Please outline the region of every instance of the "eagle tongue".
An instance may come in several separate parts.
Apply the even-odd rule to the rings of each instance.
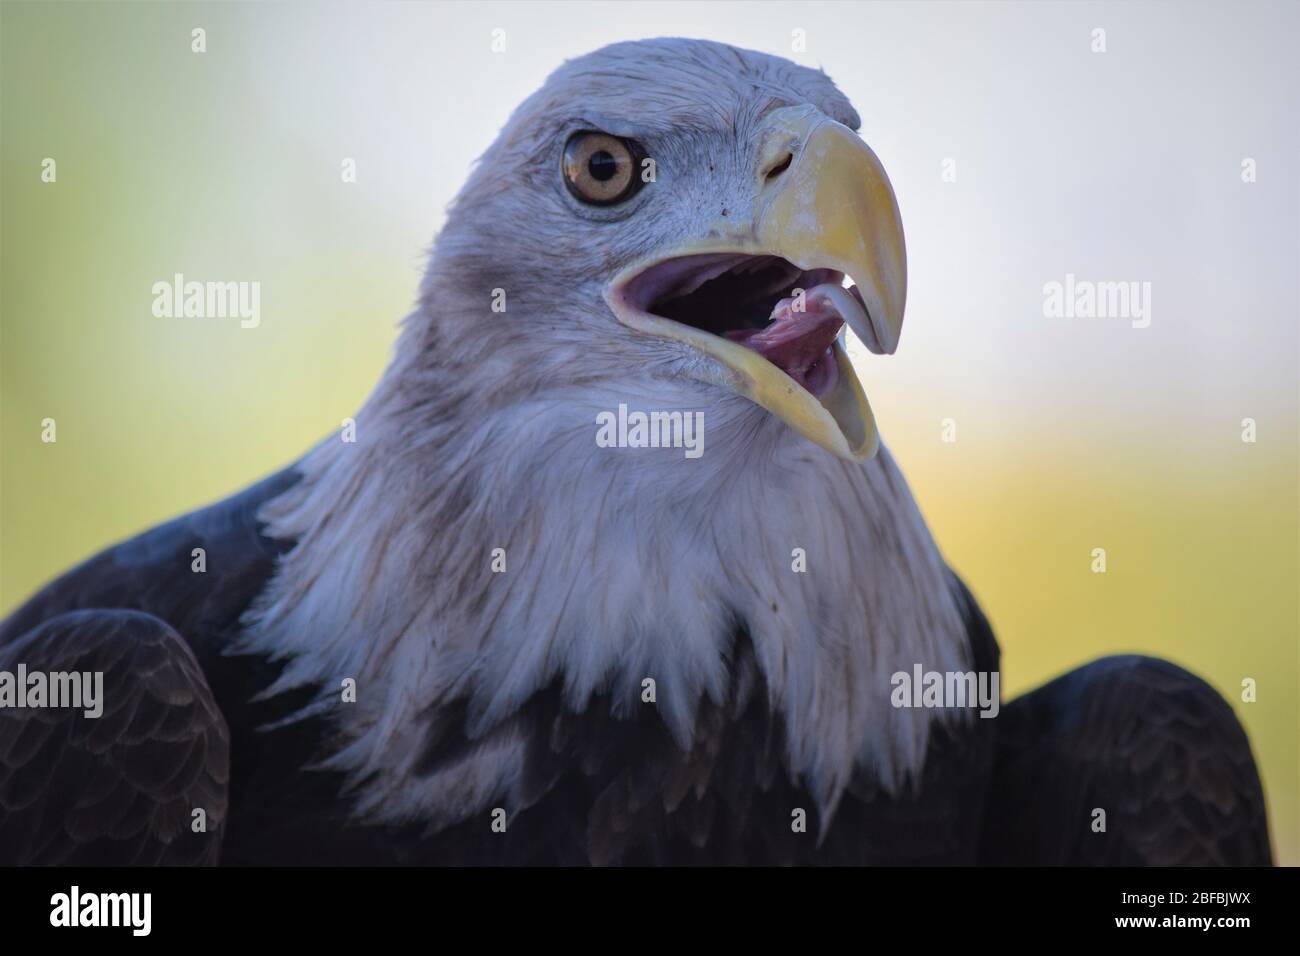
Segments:
[[[724,336],[757,352],[814,394],[821,394],[833,384],[836,373],[835,361],[830,349],[845,321],[829,297],[823,295],[815,297],[810,292],[805,294],[799,308],[794,297],[783,298],[773,308],[768,324],[761,329],[732,330]]]

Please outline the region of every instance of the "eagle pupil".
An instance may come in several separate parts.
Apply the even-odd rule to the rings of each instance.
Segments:
[[[591,155],[588,165],[589,171],[593,178],[603,183],[614,177],[617,171],[617,161],[608,151],[600,150]]]

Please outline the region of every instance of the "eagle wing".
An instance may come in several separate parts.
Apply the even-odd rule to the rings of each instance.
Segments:
[[[0,669],[16,675],[21,663],[27,672],[103,674],[99,717],[86,717],[83,707],[8,707],[0,709],[0,863],[7,865],[91,864],[98,865],[216,863],[226,814],[229,755],[227,726],[192,651],[174,630],[154,616],[130,610],[82,610],[59,615],[0,649]]]
[[[1205,682],[1170,662],[1143,656],[1106,657],[1066,674],[1006,705],[997,721],[997,758],[982,842],[983,862],[1006,864],[1137,865],[1269,865],[1271,858],[1263,794],[1247,737],[1228,703]]]
[[[161,863],[216,862],[229,802],[258,812],[312,754],[316,739],[305,733],[260,734],[256,728],[280,718],[298,700],[257,702],[253,698],[275,678],[279,665],[261,658],[230,657],[225,652],[241,615],[272,575],[277,557],[291,544],[263,537],[256,515],[261,505],[293,485],[300,475],[291,467],[215,505],[180,517],[100,553],[49,584],[0,624],[0,670],[103,672],[104,715],[93,720],[76,710],[0,708],[0,863]],[[243,789],[228,786],[230,750],[242,766]],[[243,847],[226,835],[224,857],[247,857]],[[200,573],[193,566],[195,548],[203,548],[207,567]],[[203,810],[208,833],[195,833],[196,810]]]

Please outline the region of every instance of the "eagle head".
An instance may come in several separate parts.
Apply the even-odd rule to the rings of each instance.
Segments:
[[[518,108],[457,197],[432,259],[426,293],[445,296],[451,288],[468,298],[464,308],[434,310],[441,318],[438,335],[458,335],[457,352],[498,368],[502,386],[532,390],[593,383],[697,383],[670,393],[646,388],[647,400],[678,398],[713,406],[719,387],[761,407],[799,434],[844,459],[867,460],[879,446],[871,409],[843,346],[846,323],[873,353],[893,353],[901,330],[906,287],[905,250],[898,206],[881,162],[855,132],[859,117],[826,75],[776,57],[707,41],[663,39],[615,44],[568,62]],[[490,360],[470,343],[490,339]]]

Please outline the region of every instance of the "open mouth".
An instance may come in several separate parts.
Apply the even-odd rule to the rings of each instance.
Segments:
[[[846,324],[872,353],[892,354],[898,346],[906,297],[906,258],[899,207],[879,159],[852,130],[831,120],[809,104],[775,109],[765,120],[760,152],[791,157],[775,179],[755,176],[752,216],[716,220],[705,232],[663,248],[658,254],[627,265],[605,286],[604,297],[617,321],[638,332],[690,346],[702,360],[682,365],[679,374],[728,388],[776,416],[802,438],[847,461],[868,462],[880,443],[873,414],[841,336]]]
[[[663,248],[658,255],[628,264],[604,287],[604,297],[617,321],[634,331],[689,346],[701,359],[674,370],[683,376],[728,388],[771,413],[804,439],[845,460],[865,463],[877,452],[879,441],[873,413],[841,338],[846,324],[872,353],[892,354],[898,346],[906,298],[906,255],[898,203],[879,159],[855,132],[806,104],[775,109],[765,118],[757,141],[751,215],[715,220],[707,230]],[[784,153],[785,165],[764,166]]]
[[[821,398],[834,390],[839,372],[834,346],[846,322],[858,332],[872,351],[881,351],[857,287],[845,288],[845,273],[829,268],[802,269],[781,256],[737,253],[707,253],[677,257],[658,262],[628,280],[621,289],[621,303],[646,315],[675,322],[737,344],[758,354],[815,397]]]

